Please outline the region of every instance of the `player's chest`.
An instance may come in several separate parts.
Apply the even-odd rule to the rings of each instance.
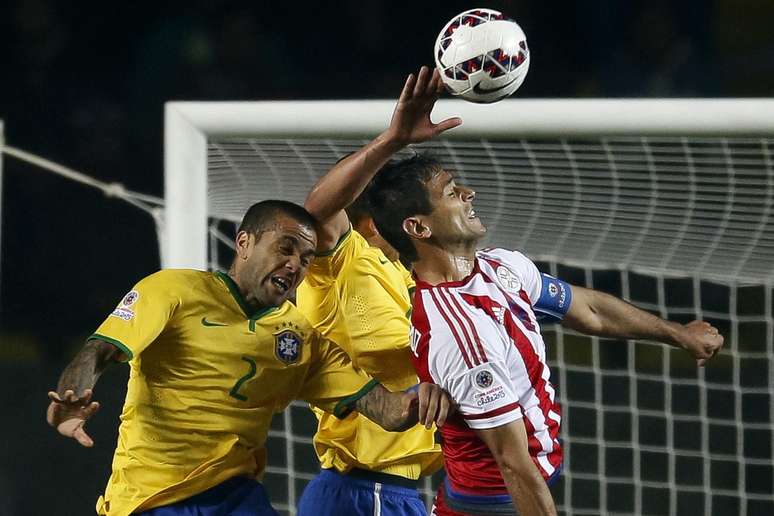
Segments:
[[[205,306],[200,310],[189,313],[172,328],[179,358],[183,361],[187,359],[211,365],[223,371],[235,372],[244,368],[244,363],[254,363],[257,371],[286,370],[303,366],[309,362],[311,352],[309,342],[311,328],[297,317],[285,316],[281,313],[264,313],[252,318],[247,318],[243,315],[222,310],[209,309]]]

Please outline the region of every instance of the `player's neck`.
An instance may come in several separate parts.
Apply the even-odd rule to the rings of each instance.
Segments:
[[[252,311],[256,311],[265,308],[265,304],[258,301],[248,288],[240,281],[239,274],[235,271],[235,267],[233,265],[228,272],[228,275],[232,280],[236,286],[242,299]]]
[[[450,250],[432,246],[427,246],[418,250],[420,258],[413,265],[413,270],[421,280],[432,285],[453,281],[459,281],[471,274],[475,265],[475,247],[471,246]]]

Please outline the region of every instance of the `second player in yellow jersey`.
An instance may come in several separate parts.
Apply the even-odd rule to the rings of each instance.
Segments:
[[[417,77],[409,76],[388,129],[359,151],[343,159],[316,184],[304,205],[318,220],[318,254],[310,268],[310,273],[298,292],[299,307],[319,330],[346,350],[355,365],[393,389],[406,389],[418,382],[410,360],[409,329],[410,290],[413,284],[409,273],[400,262],[396,252],[376,231],[364,192],[369,181],[393,154],[408,144],[424,141],[459,123],[454,119],[435,124],[430,121],[430,112],[442,89],[441,79],[424,68]],[[442,467],[440,448],[434,441],[434,428],[415,427],[399,435],[388,433],[356,414],[339,421],[317,409],[318,429],[313,441],[323,470],[305,489],[299,504],[299,516],[373,515],[392,516],[425,515],[426,508],[417,491],[418,480]]]

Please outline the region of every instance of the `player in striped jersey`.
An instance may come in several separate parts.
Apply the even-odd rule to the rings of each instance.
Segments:
[[[474,191],[461,185],[435,160],[417,156],[387,165],[375,178],[368,192],[378,231],[412,264],[417,287],[413,297],[412,331],[412,356],[419,378],[442,386],[459,406],[458,413],[441,428],[447,477],[437,493],[434,514],[441,516],[468,514],[557,514],[548,486],[561,471],[562,453],[558,438],[561,414],[550,379],[540,327],[543,318],[562,319],[563,324],[584,333],[609,337],[651,339],[684,348],[702,365],[721,348],[723,341],[717,329],[699,320],[683,325],[663,320],[612,296],[569,284],[538,271],[534,263],[522,254],[504,249],[475,250],[487,230],[473,209]]]

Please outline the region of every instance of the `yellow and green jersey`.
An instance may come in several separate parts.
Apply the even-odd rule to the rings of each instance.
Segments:
[[[302,399],[344,418],[352,404],[376,384],[363,373],[355,370],[345,352],[315,331],[292,302],[255,312],[246,305],[233,281],[225,274],[186,270],[163,270],[140,281],[90,338],[111,342],[129,357],[130,375],[111,475],[104,495],[97,503],[97,512],[109,515],[124,515],[179,501],[206,490],[236,475],[262,478],[266,460],[265,443],[272,415],[286,408],[293,399]]]
[[[329,253],[316,257],[297,293],[298,307],[315,327],[326,337],[337,343],[348,353],[356,367],[366,372],[391,390],[404,390],[418,383],[410,358],[408,315],[411,307],[410,291],[414,285],[410,273],[397,261],[389,261],[380,249],[373,247],[356,231],[350,230]],[[317,408],[315,412],[319,421],[314,443],[322,468],[334,468],[344,473],[354,467],[416,479],[439,469],[443,463],[440,448],[434,441],[434,430],[418,425],[402,433],[387,432],[363,416],[352,414],[344,419],[332,417]]]

